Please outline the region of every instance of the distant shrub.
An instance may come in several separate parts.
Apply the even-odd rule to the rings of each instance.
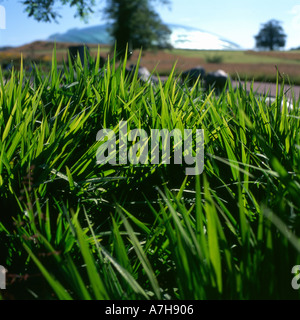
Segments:
[[[222,55],[216,54],[210,54],[212,55],[207,55],[205,59],[206,62],[208,63],[212,63],[219,64],[223,62],[223,58]]]

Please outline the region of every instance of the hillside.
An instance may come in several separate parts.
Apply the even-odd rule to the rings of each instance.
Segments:
[[[199,65],[204,67],[209,72],[221,69],[230,74],[233,79],[237,78],[260,81],[268,81],[275,82],[277,75],[277,67],[283,77],[295,84],[300,84],[300,51],[282,51],[266,52],[227,50],[189,50],[175,49],[171,50],[146,51],[142,53],[141,65],[151,70],[155,70],[161,75],[168,75],[176,62],[176,74]],[[29,65],[31,61],[42,62],[46,65],[51,63],[54,46],[54,42],[50,41],[36,41],[31,43],[18,47],[8,49],[0,52],[0,62],[3,67],[13,61],[14,65],[18,66],[20,60],[21,52]],[[60,63],[67,58],[68,47],[77,44],[68,42],[56,42],[57,61]],[[99,45],[101,55],[105,58],[112,55],[110,46],[105,44]],[[99,48],[97,44],[89,44],[90,54],[95,57]],[[128,64],[136,63],[139,54],[139,50],[135,50]]]

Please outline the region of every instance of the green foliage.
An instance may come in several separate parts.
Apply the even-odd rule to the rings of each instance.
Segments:
[[[57,21],[57,18],[61,18],[60,14],[56,10],[54,5],[56,1],[54,0],[22,0],[21,2],[24,4],[26,12],[27,12],[29,17],[34,17],[38,21],[49,22],[53,21]],[[76,7],[76,12],[75,16],[78,16],[84,19],[86,19],[89,14],[93,12],[92,9],[95,5],[95,0],[60,0],[61,4],[65,5],[67,4],[71,7]]]
[[[283,89],[278,90],[275,101],[270,104],[264,96],[258,96],[252,89],[248,94],[242,84],[234,90],[228,82],[228,88],[219,94],[203,91],[200,83],[189,89],[175,77],[175,65],[166,83],[142,83],[137,77],[137,72],[129,79],[125,74],[126,60],[117,67],[115,57],[99,70],[100,49],[97,59],[82,66],[79,57],[74,65],[58,70],[54,57],[50,73],[44,73],[36,67],[31,73],[11,71],[9,78],[4,79],[0,70],[0,242],[1,262],[8,270],[7,293],[18,299],[199,299],[299,299],[299,292],[291,289],[292,267],[300,263],[300,205],[299,100],[293,99],[294,110],[288,111]],[[104,128],[113,129],[118,138],[120,120],[126,120],[130,129],[140,128],[149,133],[151,129],[204,129],[205,141],[205,165],[203,174],[195,177],[185,175],[185,165],[129,165],[96,164],[96,152],[102,142],[96,140],[97,132]],[[3,299],[9,297],[1,292]]]

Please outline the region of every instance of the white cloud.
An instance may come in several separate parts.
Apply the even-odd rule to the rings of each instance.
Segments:
[[[300,30],[300,5],[295,5],[289,13],[293,16],[291,23],[292,21],[292,27],[297,30]]]
[[[6,14],[5,9],[1,4],[0,6],[0,29],[6,29]]]

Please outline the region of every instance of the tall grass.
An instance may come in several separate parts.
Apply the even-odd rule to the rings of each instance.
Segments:
[[[252,90],[248,93],[242,85],[233,89],[230,82],[221,94],[203,92],[200,82],[190,89],[175,77],[175,66],[166,82],[140,82],[136,74],[129,76],[125,73],[126,59],[117,68],[114,57],[99,71],[100,48],[96,62],[86,57],[84,67],[78,59],[76,64],[65,63],[62,70],[58,69],[54,50],[51,73],[44,73],[36,66],[31,73],[12,70],[9,79],[4,79],[0,70],[0,205],[1,211],[0,228],[1,264],[7,268],[7,290],[2,298],[65,299],[273,299],[299,298],[299,292],[291,287],[293,265],[300,264],[299,175],[300,170],[299,101],[295,96],[292,111],[288,111],[284,92],[278,90],[275,102],[269,103],[266,96],[259,96]],[[148,132],[152,129],[205,129],[205,165],[203,174],[195,177],[185,175],[185,165],[124,165],[96,164],[96,153],[102,142],[96,140],[97,132],[104,128],[112,129],[118,137],[120,120],[127,120],[128,129],[140,128]]]

